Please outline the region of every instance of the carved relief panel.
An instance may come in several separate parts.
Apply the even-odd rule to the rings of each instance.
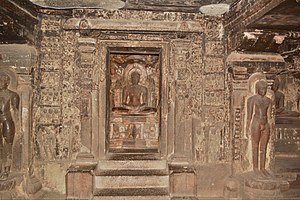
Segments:
[[[109,104],[108,117],[109,122],[108,126],[109,132],[109,151],[112,152],[146,152],[157,152],[159,148],[160,114],[160,100],[161,70],[159,49],[152,50],[145,54],[127,52],[113,51],[109,53],[109,72],[108,77],[110,89],[108,91]]]

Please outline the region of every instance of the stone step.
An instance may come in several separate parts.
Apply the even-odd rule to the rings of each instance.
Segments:
[[[135,176],[140,175],[144,176],[151,175],[168,175],[168,166],[167,161],[163,160],[129,160],[131,161],[125,160],[104,160],[99,162],[94,172],[96,176],[122,176],[126,175],[130,176],[131,175]]]
[[[161,176],[157,175],[158,176],[94,176],[94,196],[146,196],[165,195],[169,195],[169,176],[165,175]]]
[[[168,200],[172,199],[168,196],[97,196],[92,198],[94,199],[92,200]]]

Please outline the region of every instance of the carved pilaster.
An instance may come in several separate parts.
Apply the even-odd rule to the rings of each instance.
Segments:
[[[78,85],[80,98],[76,98],[78,99],[81,118],[81,143],[82,147],[81,151],[83,152],[92,153],[92,133],[93,127],[92,125],[93,109],[92,105],[94,105],[92,97],[94,86],[94,82],[93,77],[94,69],[96,65],[95,57],[96,49],[96,40],[91,38],[78,38],[77,47],[76,61],[77,85]]]

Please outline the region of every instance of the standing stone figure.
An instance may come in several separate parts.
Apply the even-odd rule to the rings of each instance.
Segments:
[[[256,83],[256,94],[250,97],[247,102],[247,128],[246,134],[247,138],[250,132],[251,136],[252,150],[253,170],[258,172],[258,161],[260,161],[260,170],[265,171],[266,155],[267,146],[270,136],[270,125],[268,121],[269,116],[271,107],[271,99],[265,96],[267,92],[267,81],[261,80]],[[258,153],[259,150],[259,155]]]
[[[0,72],[0,145],[1,161],[0,159],[1,168],[0,179],[4,179],[7,178],[10,171],[12,159],[12,147],[16,131],[15,130],[15,124],[13,120],[12,114],[12,110],[18,111],[19,107],[19,95],[16,93],[8,89],[8,86],[10,82],[10,77],[6,74]]]

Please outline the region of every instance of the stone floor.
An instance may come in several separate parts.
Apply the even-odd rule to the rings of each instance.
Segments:
[[[45,189],[42,189],[42,190],[38,192],[38,193],[31,197],[31,199],[37,200],[41,200],[43,199],[48,200],[46,199],[51,200],[62,200],[66,199],[66,196],[63,194],[49,190]]]

